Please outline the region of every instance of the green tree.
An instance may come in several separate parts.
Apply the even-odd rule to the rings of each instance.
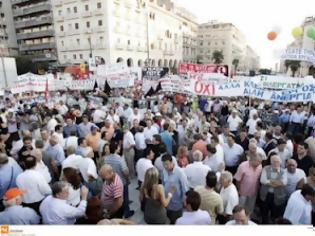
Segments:
[[[237,58],[233,59],[232,64],[234,67],[236,73],[239,63],[239,59],[235,59]]]
[[[290,68],[292,72],[292,76],[295,77],[295,75],[298,70],[301,66],[300,61],[294,60],[285,60],[285,64],[286,70],[287,72],[288,68]]]
[[[270,75],[272,71],[269,69],[268,69],[263,68],[259,70],[259,73],[263,75]]]
[[[215,50],[212,55],[212,60],[213,60],[215,64],[221,64],[223,62],[224,58],[223,52],[221,51]]]
[[[32,59],[28,56],[18,56],[15,58],[16,60],[17,71],[18,75],[24,74],[30,72],[32,72],[33,68],[33,66]]]
[[[47,71],[49,67],[49,63],[47,62],[34,62],[32,61],[32,57],[23,55],[22,55],[15,57],[16,61],[17,71],[18,75],[24,74],[30,72],[36,74],[37,74],[41,71]]]

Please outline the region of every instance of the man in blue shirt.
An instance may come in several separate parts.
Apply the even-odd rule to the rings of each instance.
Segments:
[[[167,153],[171,155],[173,155],[173,149],[172,151],[173,145],[173,140],[171,135],[168,130],[169,128],[169,123],[164,123],[163,126],[163,130],[164,130],[160,135],[162,141],[166,147]]]
[[[21,168],[13,158],[9,158],[5,153],[0,153],[0,211],[3,210],[2,201],[4,194],[7,190],[11,188],[16,187],[16,177],[24,171]]]
[[[4,200],[3,202],[5,207],[6,207],[4,211],[0,213],[0,224],[17,225],[24,225],[39,224],[40,220],[40,218],[34,210],[28,207],[23,207],[21,206],[22,202],[22,200],[21,196],[24,192],[17,188],[10,188],[4,195]]]
[[[163,175],[163,182],[165,193],[166,194],[172,190],[172,187],[176,189],[170,202],[167,208],[167,215],[170,220],[170,224],[175,224],[177,219],[182,216],[183,212],[183,204],[185,199],[185,195],[188,190],[188,183],[186,175],[180,167],[174,165],[172,161],[172,156],[168,154],[162,155],[162,160],[164,168]]]

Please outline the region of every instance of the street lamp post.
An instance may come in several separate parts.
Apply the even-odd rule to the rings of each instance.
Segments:
[[[146,26],[147,30],[146,29],[147,43],[147,65],[149,68],[150,54],[150,47],[149,32],[149,10],[148,3],[147,1],[146,8],[146,24],[147,22]]]

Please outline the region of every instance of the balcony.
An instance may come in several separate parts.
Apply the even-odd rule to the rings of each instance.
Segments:
[[[46,37],[51,37],[49,36],[53,37],[54,35],[54,31],[52,30],[45,30],[47,31],[31,32],[32,33],[17,34],[17,38],[18,40],[25,39],[32,39]]]
[[[63,37],[67,34],[63,31],[61,31],[57,33],[56,36],[61,37]]]
[[[131,45],[127,45],[127,50],[129,51],[133,51],[134,49],[135,48]]]
[[[78,15],[71,13],[73,14],[67,14],[64,16],[65,20],[77,19],[78,17]]]
[[[19,16],[33,14],[31,13],[43,12],[48,11],[46,12],[51,12],[52,8],[50,4],[46,2],[44,3],[38,4],[27,7],[15,9],[13,9],[13,15],[14,17]]]
[[[91,34],[92,33],[92,29],[91,28],[87,28],[81,31],[83,32],[81,33],[86,34]]]
[[[119,50],[124,50],[124,45],[121,43],[116,43],[115,46],[116,49]]]
[[[37,18],[21,21],[16,21],[15,24],[15,28],[17,29],[30,27],[42,25],[52,24],[52,20],[53,21],[51,16],[44,16],[42,17]]]
[[[172,50],[164,50],[163,53],[164,55],[169,56],[173,56],[174,55],[174,51]]]
[[[56,22],[62,22],[66,19],[65,18],[62,14],[61,16],[56,16],[55,18]]]
[[[57,56],[55,54],[49,53],[45,53],[47,54],[33,55],[33,57],[32,61],[34,62],[49,61],[55,61],[57,60]]]
[[[103,26],[104,27],[100,26],[98,27],[96,27],[92,29],[92,32],[95,33],[100,33],[105,32],[105,27]]]
[[[105,44],[106,43],[102,43],[100,42],[95,45],[93,45],[92,49],[106,49],[107,48]]]
[[[92,15],[92,13],[88,11],[86,11],[82,13],[81,12],[81,16],[85,18],[86,17],[91,17]]]
[[[19,45],[20,51],[24,51],[41,50],[50,49],[54,49],[56,45],[54,44],[56,43],[43,43],[41,44],[33,44],[29,45],[25,44],[21,44],[20,47]]]
[[[62,6],[63,2],[63,0],[52,0],[53,5],[58,6]]]
[[[96,16],[103,15],[105,12],[106,11],[102,9],[98,9],[94,11],[93,10],[93,14]]]
[[[11,0],[11,4],[14,5],[26,2],[30,1],[28,0]]]

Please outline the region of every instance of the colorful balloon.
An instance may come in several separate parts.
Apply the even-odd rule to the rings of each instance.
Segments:
[[[307,32],[307,36],[311,39],[315,40],[315,28],[313,27],[309,27],[311,28],[308,28]]]
[[[273,31],[272,31],[268,33],[267,38],[271,41],[275,40],[277,37],[277,33]]]
[[[303,28],[301,27],[295,27],[294,29],[293,27],[292,34],[294,38],[296,38],[300,37],[303,33]]]

